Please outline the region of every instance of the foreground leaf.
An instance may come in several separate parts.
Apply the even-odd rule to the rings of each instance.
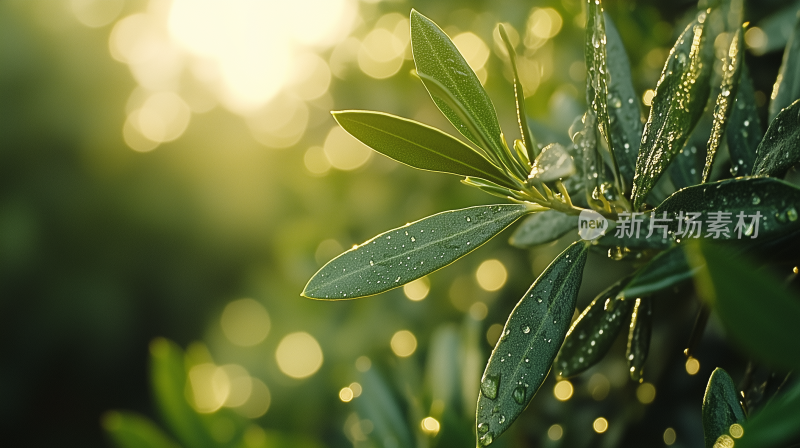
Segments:
[[[499,32],[508,53],[512,69],[518,123],[523,144],[526,148],[528,160],[533,161],[539,153],[538,148],[529,127],[525,105],[525,99],[524,90],[519,77],[516,61],[516,52],[508,36],[504,24],[499,24]]]
[[[753,168],[753,175],[764,175],[776,177],[783,177],[792,166],[800,162],[800,100],[796,100],[788,107],[780,111],[771,123],[757,150]]]
[[[643,128],[642,117],[637,95],[633,85],[629,60],[620,36],[610,17],[604,13],[605,23],[605,32],[607,39],[607,68],[609,73],[608,96],[608,106],[610,125],[610,131],[614,154],[627,192],[631,189]]]
[[[332,113],[335,119],[346,131],[371,148],[397,161],[418,169],[455,174],[461,176],[482,178],[510,188],[518,188],[515,184],[509,181],[500,169],[464,143],[437,129],[411,120],[379,112],[367,111],[341,111]]]
[[[462,257],[486,242],[522,216],[532,211],[527,205],[488,205],[443,212],[383,233],[333,259],[320,269],[310,280],[301,294],[305,297],[330,300],[351,299],[377,294],[403,285],[439,269]]]
[[[744,433],[743,437],[736,441],[736,448],[775,448],[787,446],[800,435],[800,425],[797,424],[800,413],[800,382],[796,382],[781,395],[777,396],[755,415],[750,417],[743,425]]]
[[[688,246],[688,254],[693,265],[700,267],[696,280],[698,295],[714,307],[729,336],[756,359],[761,360],[769,365],[787,370],[800,368],[800,325],[800,297],[790,293],[782,286],[783,282],[769,273],[761,272],[747,260],[721,247],[706,243]]]
[[[443,85],[459,101],[489,139],[490,148],[484,149],[501,152],[504,145],[500,137],[501,131],[493,104],[477,77],[448,36],[432,21],[412,8],[410,19],[412,50],[417,72],[431,77]],[[478,146],[483,146],[478,136],[472,134],[455,111],[438,95],[430,91],[433,101],[458,131]],[[423,77],[423,83],[427,84]]]
[[[587,243],[580,241],[574,243],[558,256],[534,283],[512,311],[482,376],[477,412],[477,433],[479,446],[486,446],[506,430],[525,408],[543,382],[562,343],[569,327],[581,281],[588,250]]]
[[[150,344],[151,364],[151,382],[158,407],[164,420],[181,444],[193,448],[214,447],[218,444],[212,439],[207,429],[196,412],[190,406],[185,397],[186,381],[187,377],[182,350],[174,343],[162,338],[157,338]]]
[[[709,81],[713,64],[713,42],[706,39],[704,29],[707,13],[703,10],[680,36],[672,49],[656,88],[649,117],[644,130],[633,182],[632,196],[633,208],[639,210],[648,194],[671,161],[678,153],[702,114],[710,91]]]
[[[578,228],[578,217],[551,210],[536,213],[528,217],[519,225],[510,238],[509,243],[515,247],[528,248],[554,241],[572,230]]]
[[[624,280],[618,282],[599,294],[581,314],[572,325],[554,363],[558,377],[568,377],[579,374],[599,362],[605,355],[613,344],[618,334],[625,324],[634,304],[634,300],[622,300],[616,296],[624,285]]]
[[[622,299],[632,300],[638,297],[647,296],[671,287],[692,277],[694,270],[687,262],[683,249],[679,246],[675,246],[659,254],[638,270],[630,281],[622,287],[617,296]]]
[[[743,48],[743,28],[739,28],[733,36],[727,55],[723,62],[723,71],[720,91],[717,97],[713,114],[714,120],[707,146],[707,155],[702,177],[702,182],[706,182],[710,174],[713,161],[718,148],[721,143],[738,89],[744,57]]]
[[[738,93],[729,120],[729,130],[725,133],[731,160],[731,174],[735,176],[741,176],[752,172],[755,159],[756,151],[764,135],[757,109],[753,84],[748,72],[746,64],[743,63]]]
[[[745,419],[744,413],[740,404],[738,395],[732,379],[724,369],[716,368],[710,377],[705,393],[702,406],[703,426],[705,448],[713,448],[715,443],[720,436],[728,434],[730,426],[736,423],[742,423]]]
[[[626,359],[628,363],[630,378],[635,381],[642,381],[643,366],[647,358],[652,330],[652,307],[650,298],[637,298],[632,313],[626,350]]]
[[[769,120],[770,124],[778,115],[780,111],[796,101],[800,96],[800,17],[796,17],[792,33],[786,45],[781,66],[773,90],[771,97],[772,99],[769,105]]]
[[[178,448],[178,444],[171,440],[157,425],[147,418],[136,413],[111,411],[106,414],[103,419],[103,427],[111,437],[117,447],[122,448]]]

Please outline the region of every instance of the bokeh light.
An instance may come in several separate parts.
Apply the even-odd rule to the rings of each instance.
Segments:
[[[97,28],[107,25],[113,21],[120,13],[124,5],[124,0],[70,0],[70,5],[73,13],[80,23],[88,27]]]
[[[649,404],[653,402],[656,396],[656,389],[654,385],[650,383],[646,382],[639,385],[636,390],[636,396],[638,401],[643,404]]]
[[[555,441],[556,441],[561,439],[563,435],[563,429],[561,425],[557,424],[552,424],[548,429],[547,434],[549,439]]]
[[[266,339],[271,327],[271,323],[269,315],[266,309],[258,302],[253,299],[247,298],[230,302],[223,310],[220,323],[224,334],[233,344],[245,347],[254,346]]]
[[[417,345],[417,340],[413,333],[407,330],[400,330],[393,335],[390,342],[391,350],[399,357],[407,357],[411,355],[416,351]]]
[[[599,401],[603,400],[608,396],[610,389],[610,383],[607,377],[601,373],[598,372],[593,374],[590,378],[587,386],[591,395],[594,400]]]
[[[440,429],[440,425],[439,421],[432,417],[429,416],[422,419],[421,424],[422,431],[431,435],[436,435]]]
[[[568,400],[572,397],[574,390],[572,383],[568,380],[562,380],[558,381],[554,387],[554,396],[560,401],[564,401]]]
[[[330,130],[325,140],[323,148],[327,159],[331,166],[337,169],[347,171],[354,170],[361,167],[369,160],[372,155],[372,150],[354,138],[341,128],[337,126],[333,126]]]
[[[685,364],[685,368],[686,372],[690,375],[694,375],[698,373],[700,369],[700,362],[696,358],[690,357],[686,360]]]
[[[496,259],[490,259],[481,263],[476,272],[476,278],[480,287],[487,291],[497,291],[505,285],[508,274],[506,269],[502,262]]]
[[[430,282],[428,277],[423,277],[406,284],[403,287],[403,291],[405,295],[409,300],[414,301],[420,301],[426,298],[430,291]]]
[[[676,433],[674,429],[670,427],[669,427],[664,431],[663,435],[663,439],[664,443],[668,446],[670,446],[674,444],[676,440]]]
[[[608,427],[609,427],[608,420],[603,417],[599,417],[593,421],[593,428],[595,432],[599,433],[603,433],[607,431]]]
[[[744,435],[744,431],[743,427],[739,424],[738,423],[734,423],[729,427],[729,431],[730,435],[734,438],[740,438]]]
[[[319,344],[315,338],[306,332],[296,332],[286,335],[280,342],[276,351],[276,358],[278,366],[283,373],[290,377],[298,379],[306,378],[317,372],[323,363],[323,353]]]

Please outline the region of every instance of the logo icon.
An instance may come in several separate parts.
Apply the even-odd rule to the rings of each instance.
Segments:
[[[604,235],[609,228],[608,222],[604,217],[594,210],[583,210],[579,216],[579,234],[582,239],[589,241],[594,240]]]

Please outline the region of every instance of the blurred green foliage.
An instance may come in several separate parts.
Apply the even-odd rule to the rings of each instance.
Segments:
[[[305,161],[311,147],[321,147],[334,124],[329,109],[382,109],[451,131],[411,72],[410,59],[389,79],[372,79],[351,62],[335,75],[325,96],[308,102],[309,122],[301,141],[285,149],[269,149],[255,140],[244,119],[220,106],[194,115],[182,137],[143,154],[130,149],[122,136],[128,104],[138,84],[127,67],[111,58],[108,39],[115,22],[90,29],[75,18],[76,1],[12,0],[0,3],[0,369],[0,432],[9,446],[388,446],[462,446],[473,443],[474,399],[481,371],[501,324],[523,290],[571,240],[529,250],[512,249],[499,237],[449,269],[429,276],[430,290],[424,301],[409,301],[401,289],[358,302],[320,303],[298,297],[307,279],[338,251],[388,229],[442,210],[491,203],[492,198],[441,175],[418,172],[377,155],[356,171],[329,170],[323,175],[310,171]],[[645,380],[657,390],[654,400],[643,399],[640,386],[628,381],[624,360],[608,359],[573,380],[574,394],[562,403],[551,392],[556,381],[549,377],[530,407],[497,446],[661,446],[672,427],[675,446],[698,446],[702,439],[700,398],[712,369],[724,366],[735,380],[744,376],[743,355],[729,346],[714,318],[694,356],[700,360],[700,372],[688,376],[681,353],[698,305],[691,285],[681,285],[679,298],[669,302],[652,301],[656,316]],[[440,2],[361,2],[352,36],[363,40],[382,16],[393,11],[406,16],[413,6],[438,22],[451,36],[469,30],[491,50],[485,64],[486,88],[497,107],[502,129],[514,129],[513,96],[507,64],[498,56],[495,23],[507,22],[517,31],[521,49],[535,8],[552,8],[563,21],[553,38],[529,41],[522,63],[538,69],[537,87],[526,78],[528,112],[542,141],[563,140],[572,121],[583,112],[583,20],[580,1]],[[654,86],[672,42],[696,10],[694,2],[641,2],[609,2],[606,6],[629,52],[637,95]],[[259,417],[245,417],[232,408],[199,415],[189,404],[186,380],[193,366],[237,364],[269,388],[269,409]],[[780,65],[783,27],[774,24],[796,5],[775,0],[747,9],[746,19],[762,26],[768,43],[747,53],[759,114],[766,123],[766,100]],[[235,345],[225,333],[220,320],[227,303],[251,296],[269,312],[271,325],[266,339],[248,347]],[[276,349],[287,334],[307,331],[319,344],[324,357],[318,371],[303,380],[289,377],[277,366]],[[580,308],[631,267],[590,255],[578,301]],[[475,273],[486,259],[501,260],[509,280],[497,291],[479,287]],[[416,335],[416,350],[409,357],[396,357],[389,342],[400,329]],[[769,371],[756,369],[752,386],[768,397],[775,383]],[[136,0],[123,2],[115,20],[157,7]],[[344,403],[339,392],[358,382],[362,395]],[[418,422],[431,415],[442,425],[435,437]],[[598,415],[610,422],[604,435],[590,430]],[[564,433],[554,441],[547,435],[556,423]],[[153,347],[165,348],[170,360],[159,359]],[[623,354],[625,341],[619,339],[610,350]],[[319,51],[330,62],[334,48]]]

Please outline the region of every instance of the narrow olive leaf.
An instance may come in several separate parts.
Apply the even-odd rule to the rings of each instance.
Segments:
[[[672,49],[658,82],[649,117],[644,129],[633,182],[632,197],[634,209],[639,209],[665,169],[682,148],[684,143],[701,116],[710,91],[709,81],[713,65],[713,40],[707,39],[704,30],[707,15],[706,11],[701,11],[696,18],[683,32]]]
[[[520,179],[526,179],[528,172],[528,167],[524,167],[516,158],[512,157],[509,150],[503,144],[504,150],[494,150],[491,141],[491,137],[481,126],[468,111],[463,104],[449,89],[436,79],[424,74],[420,73],[417,75],[424,81],[428,91],[437,96],[440,100],[449,105],[456,115],[460,116],[464,125],[476,138],[480,143],[477,145],[482,148],[486,148],[486,154],[499,165],[504,166],[512,171]]]
[[[343,253],[326,264],[311,278],[302,293],[304,297],[329,300],[351,299],[373,295],[398,287],[446,266],[479,247],[521,217],[535,210],[527,205],[495,205],[479,206],[439,213],[381,234]]]
[[[578,227],[578,216],[569,215],[553,210],[549,210],[534,214],[528,217],[519,225],[510,238],[509,243],[515,247],[524,248],[528,248],[551,242],[557,239]]]
[[[736,448],[775,448],[787,446],[800,435],[800,425],[797,424],[800,413],[800,382],[796,382],[789,389],[769,402],[762,410],[753,416],[749,416],[748,420],[742,424],[743,428],[743,436],[736,443]]]
[[[753,84],[748,72],[747,65],[743,62],[739,86],[732,112],[729,119],[728,132],[725,133],[732,166],[730,171],[733,176],[741,176],[752,172],[755,160],[756,149],[764,136],[756,104]]]
[[[695,279],[699,296],[713,306],[729,336],[752,356],[768,365],[787,370],[800,368],[800,328],[797,324],[800,319],[800,298],[785,289],[781,280],[767,272],[761,272],[749,261],[722,247],[704,242],[687,246],[687,254],[692,265],[700,268]]]
[[[781,66],[771,95],[771,101],[769,105],[769,122],[771,123],[778,115],[780,111],[796,101],[800,96],[800,15],[797,15],[792,33],[786,45]]]
[[[800,209],[800,191],[797,187],[775,178],[754,177],[745,177],[704,184],[686,188],[674,193],[653,211],[653,216],[662,217],[665,212],[670,220],[666,224],[673,237],[686,240],[700,238],[741,240],[760,245],[775,238],[795,232],[800,228],[798,213]],[[691,214],[697,214],[690,221]]]
[[[609,74],[607,64],[606,44],[607,40],[602,6],[599,0],[587,0],[587,19],[584,49],[585,62],[587,69],[587,82],[586,99],[591,111],[596,118],[596,126],[599,136],[595,149],[598,153],[596,162],[605,164],[605,159],[608,158],[615,186],[618,192],[626,191],[619,173],[618,163],[614,155],[613,141],[611,137],[608,102],[609,94]]]
[[[482,178],[510,188],[517,188],[515,184],[507,179],[503,171],[464,143],[437,129],[415,121],[380,112],[368,111],[333,111],[333,116],[343,129],[371,148],[397,161],[418,169]]]
[[[753,169],[753,175],[765,175],[777,177],[783,177],[792,166],[800,162],[800,100],[797,100],[779,113],[771,123],[765,135],[757,149]]]
[[[507,188],[485,180],[476,178],[467,177],[460,182],[469,186],[475,187],[485,192],[494,196],[519,202],[524,202],[528,199],[519,190]],[[542,207],[541,210],[545,210],[547,208]]]
[[[610,131],[613,149],[626,190],[630,190],[635,171],[635,167],[643,129],[642,113],[639,106],[638,97],[633,85],[629,60],[620,36],[610,17],[604,13],[605,23],[605,32],[607,39],[606,49],[607,55],[606,63],[609,75],[608,96]]]
[[[720,436],[728,434],[731,425],[744,422],[745,416],[739,401],[739,396],[734,385],[733,381],[726,371],[720,368],[716,368],[710,377],[703,400],[702,411],[705,448],[713,448],[717,440]]]
[[[624,285],[624,281],[620,281],[599,294],[583,311],[568,331],[564,342],[553,364],[558,377],[568,377],[579,374],[601,361],[610,348],[626,322],[634,303],[634,300],[622,300],[617,298],[617,294]]]
[[[138,414],[130,412],[126,412],[110,411],[104,415],[102,423],[104,428],[111,438],[116,446],[120,448],[179,448],[179,445],[161,430],[157,425],[147,418]]]
[[[705,165],[707,150],[707,143],[711,135],[711,131],[714,120],[712,112],[709,106],[701,116],[694,128],[687,139],[682,150],[676,156],[666,170],[668,176],[676,190],[695,185],[701,183],[703,170]]]
[[[707,154],[702,176],[702,183],[707,182],[711,171],[711,167],[717,150],[721,143],[738,89],[744,57],[743,48],[743,31],[741,27],[733,36],[727,55],[723,62],[723,71],[720,92],[717,97],[713,114],[714,120],[707,146]]]
[[[633,277],[618,293],[618,297],[631,300],[637,297],[647,296],[671,287],[692,277],[695,271],[688,263],[682,248],[677,245],[656,256],[636,272]]]
[[[516,52],[514,47],[511,43],[504,25],[500,23],[499,28],[499,33],[505,45],[508,54],[512,69],[518,123],[523,144],[527,152],[528,160],[533,161],[538,154],[538,147],[529,128],[526,110],[525,109],[525,99],[524,90],[519,77],[516,61]]]
[[[488,136],[491,147],[484,149],[502,152],[503,143],[500,137],[501,131],[493,104],[477,77],[451,40],[438,25],[412,8],[410,19],[412,52],[418,74],[428,76],[440,82],[464,107],[465,112],[477,123],[480,130]],[[436,93],[429,90],[433,101],[458,131],[480,147],[482,143],[472,131],[468,129],[462,119],[451,106]],[[427,79],[422,77],[424,85],[429,88]]]
[[[635,381],[642,381],[643,366],[647,358],[652,330],[652,310],[651,299],[647,298],[637,298],[633,310],[629,330],[626,352],[626,359],[628,363],[630,378]]]
[[[150,343],[150,350],[151,358],[150,377],[156,401],[162,417],[169,428],[183,446],[195,448],[210,448],[215,447],[219,444],[212,438],[200,417],[190,406],[185,395],[187,375],[184,363],[182,350],[174,343],[162,338],[157,338]]]
[[[479,446],[487,446],[507,429],[525,408],[543,382],[562,343],[569,327],[582,277],[589,247],[583,240],[574,243],[558,256],[533,284],[512,311],[482,376],[477,408],[477,436]]]

